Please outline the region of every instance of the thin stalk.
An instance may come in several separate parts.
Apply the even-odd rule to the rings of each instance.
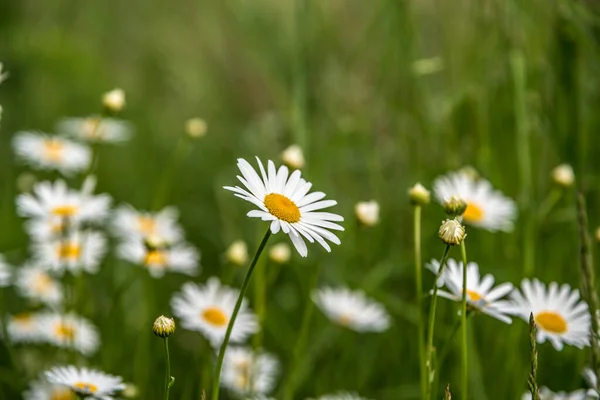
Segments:
[[[433,290],[430,309],[428,329],[427,352],[427,360],[426,364],[427,368],[427,385],[428,389],[427,394],[427,399],[431,399],[432,391],[431,384],[432,380],[432,376],[434,372],[432,362],[433,342],[435,318],[435,314],[437,303],[438,291],[438,287],[437,283],[443,272],[449,253],[450,245],[447,245],[444,252],[440,263],[440,267],[435,279],[433,286]]]
[[[172,386],[172,381],[170,367],[170,357],[168,345],[168,337],[164,337],[164,344],[166,360],[166,374],[165,379],[164,400],[168,400],[169,398],[170,387]]]
[[[421,398],[425,399],[427,391],[425,349],[425,337],[422,304],[422,269],[421,246],[421,205],[414,205],[414,240],[415,262],[415,275],[416,297],[418,312],[418,337],[419,355],[421,394]]]
[[[540,400],[540,396],[537,381],[537,369],[538,363],[537,359],[538,353],[537,355],[536,339],[537,327],[532,313],[530,313],[529,323],[530,327],[529,337],[530,345],[530,357],[531,369],[530,374],[528,380],[528,384],[531,394],[533,400]]]
[[[219,396],[219,388],[221,370],[225,353],[237,315],[240,309],[246,290],[254,269],[260,256],[264,249],[271,234],[270,228],[268,228],[255,254],[249,267],[241,287],[239,295],[229,322],[223,342],[220,347],[220,348],[215,369],[215,376],[213,380],[211,400],[218,400]]]
[[[468,391],[468,356],[467,333],[467,303],[466,299],[467,295],[467,258],[465,240],[461,244],[461,249],[463,265],[462,295],[461,319],[462,333],[462,398],[466,400]]]

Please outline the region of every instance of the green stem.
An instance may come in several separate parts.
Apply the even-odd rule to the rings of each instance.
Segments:
[[[313,274],[310,280],[308,293],[306,297],[306,302],[302,319],[299,337],[294,347],[292,361],[290,367],[289,377],[286,382],[283,391],[283,400],[291,400],[298,383],[301,369],[300,368],[300,362],[305,351],[310,322],[314,308],[314,303],[311,299],[311,292],[316,286],[320,272],[320,263],[314,269]]]
[[[418,312],[418,337],[419,355],[421,394],[421,398],[425,399],[427,390],[426,381],[425,339],[422,303],[422,269],[421,246],[421,205],[415,205],[414,210],[414,240],[415,262],[415,273],[416,297]]]
[[[225,353],[237,315],[239,311],[249,282],[254,269],[261,254],[264,249],[271,234],[270,228],[268,228],[257,250],[249,267],[241,287],[239,295],[229,322],[223,342],[220,348],[215,369],[215,376],[213,380],[211,400],[218,400],[219,396],[219,388],[221,370]]]
[[[466,299],[467,295],[467,259],[465,242],[461,242],[461,249],[463,265],[462,297],[461,319],[462,333],[462,398],[466,400],[468,391],[468,358],[467,335],[467,303]]]
[[[168,337],[164,337],[164,344],[166,360],[166,371],[165,382],[164,399],[167,400],[169,399],[169,393],[171,385],[170,359],[170,357],[168,345]]]
[[[440,262],[440,266],[433,285],[433,293],[431,299],[431,303],[429,315],[427,350],[427,359],[426,363],[427,369],[427,399],[431,399],[432,393],[431,385],[433,372],[434,372],[432,362],[433,342],[435,319],[435,314],[437,303],[438,291],[438,287],[437,283],[443,272],[449,253],[450,245],[447,245]]]

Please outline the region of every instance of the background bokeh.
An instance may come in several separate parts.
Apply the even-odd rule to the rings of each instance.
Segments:
[[[290,144],[301,144],[308,162],[303,175],[340,204],[335,211],[347,217],[341,244],[329,254],[313,245],[306,260],[294,254],[291,263],[280,268],[265,260],[260,267],[270,276],[263,332],[253,343],[277,355],[282,362],[281,382],[285,380],[314,271],[319,268],[319,283],[361,288],[386,305],[394,320],[392,328],[383,334],[359,334],[332,325],[317,309],[313,314],[306,353],[302,355],[303,376],[295,399],[345,389],[376,399],[415,399],[419,397],[411,210],[405,191],[418,181],[429,187],[436,176],[469,164],[520,205],[516,231],[507,234],[468,229],[467,256],[499,281],[521,282],[527,262],[540,280],[579,285],[577,231],[573,192],[565,191],[549,216],[539,221],[536,212],[553,189],[549,171],[563,161],[574,166],[578,186],[586,195],[592,225],[600,223],[598,137],[600,125],[600,9],[595,1],[434,0],[218,1],[97,0],[0,1],[0,59],[11,76],[0,88],[0,103],[4,109],[0,134],[0,251],[15,265],[27,258],[27,238],[14,208],[18,176],[29,169],[15,161],[9,142],[17,130],[38,129],[51,132],[60,117],[98,113],[101,93],[119,86],[127,92],[127,108],[121,116],[135,124],[136,133],[131,143],[101,148],[97,190],[142,209],[152,208],[160,176],[168,167],[187,118],[199,116],[208,121],[208,135],[192,144],[191,152],[174,174],[167,203],[179,207],[188,238],[202,253],[201,283],[214,274],[237,286],[246,270],[227,264],[223,253],[232,241],[243,238],[253,250],[267,226],[244,215],[251,208],[220,188],[235,183],[237,157],[280,160],[280,152]],[[170,313],[168,299],[188,278],[172,274],[148,286],[140,272],[116,309],[107,306],[113,289],[131,276],[132,266],[109,255],[100,274],[87,278],[84,308],[101,329],[104,346],[89,363],[137,383],[144,399],[160,398],[164,361],[161,342],[151,336],[150,325],[156,316]],[[517,399],[525,389],[528,371],[527,325],[518,319],[509,326],[485,316],[473,317],[469,336],[472,399]],[[212,351],[198,334],[180,329],[172,339],[173,398],[198,399],[201,387],[209,388]],[[546,343],[540,346],[539,382],[557,391],[581,387],[580,373],[590,354],[568,347],[559,353]],[[423,210],[424,259],[439,258],[444,250],[436,234],[444,212],[433,203]],[[381,203],[381,222],[375,227],[362,227],[354,220],[354,203],[374,199]],[[31,376],[14,376],[0,357],[0,390],[8,400],[16,398]],[[457,305],[440,300],[436,343],[444,342],[456,318]],[[459,341],[441,369],[441,382],[459,383]],[[20,355],[31,370],[53,363],[50,352],[22,348]],[[9,293],[8,311],[19,312],[20,301]],[[534,254],[524,253],[525,243],[533,243]],[[54,178],[54,174],[38,173],[40,179]],[[433,282],[425,271],[426,288]],[[288,240],[281,234],[272,242]]]

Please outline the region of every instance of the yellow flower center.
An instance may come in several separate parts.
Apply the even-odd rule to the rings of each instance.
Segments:
[[[53,282],[51,278],[46,274],[41,272],[35,276],[33,283],[33,290],[39,293],[44,293],[48,291],[51,287]]]
[[[22,326],[28,326],[32,324],[33,320],[31,313],[21,313],[13,316],[12,319],[14,323]]]
[[[275,216],[279,219],[291,223],[295,223],[299,221],[301,216],[300,211],[297,205],[292,201],[288,198],[280,194],[272,193],[265,196],[264,200],[264,204],[271,214]]]
[[[467,289],[467,294],[471,301],[478,301],[483,299],[483,297],[478,293],[474,291]]]
[[[51,394],[50,396],[50,400],[74,400],[74,396],[71,390],[66,388],[59,387],[53,389]]]
[[[202,313],[202,318],[207,322],[212,325],[217,327],[221,327],[225,326],[228,322],[228,318],[224,312],[220,308],[214,307],[207,307]]]
[[[156,224],[155,220],[151,217],[144,216],[140,216],[137,221],[138,225],[138,230],[143,234],[148,236],[154,234],[156,229]]]
[[[57,254],[59,259],[63,260],[67,259],[74,260],[78,260],[81,252],[81,248],[78,243],[72,242],[66,242],[64,243],[59,243],[57,250]]]
[[[61,205],[63,206],[58,206],[53,208],[52,211],[53,214],[60,217],[71,217],[75,215],[78,211],[78,208],[74,206],[70,205]]]
[[[159,266],[163,266],[167,264],[167,259],[166,255],[163,251],[157,250],[149,250],[146,254],[144,261],[145,266],[151,266],[155,267]]]
[[[101,136],[99,127],[100,121],[100,119],[96,118],[87,118],[84,122],[83,128],[84,136],[90,139],[93,139]]]
[[[340,315],[338,319],[338,323],[343,326],[349,326],[351,323],[353,319],[351,315],[347,313],[343,313],[345,314]]]
[[[62,340],[67,340],[71,341],[75,338],[76,330],[72,325],[66,323],[60,322],[54,327],[54,332],[57,337]]]
[[[73,386],[77,392],[78,391],[85,393],[95,393],[98,389],[96,385],[89,383],[81,382],[77,382],[73,384]]]
[[[555,312],[551,311],[542,311],[535,316],[535,322],[544,330],[553,333],[560,334],[565,333],[568,329],[567,323],[565,319],[559,314]]]
[[[482,220],[484,216],[484,212],[482,208],[478,205],[471,202],[469,202],[468,204],[467,202],[467,207],[463,215],[463,219],[467,222],[478,222]]]
[[[61,141],[54,139],[46,139],[43,146],[44,146],[43,150],[45,157],[52,161],[57,162],[61,161],[63,154],[64,149],[64,145]]]

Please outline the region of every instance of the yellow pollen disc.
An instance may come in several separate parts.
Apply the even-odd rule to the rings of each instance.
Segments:
[[[71,325],[60,322],[55,327],[54,332],[56,336],[60,339],[70,340],[70,341],[74,339],[76,331],[74,327]]]
[[[225,326],[228,322],[228,318],[224,312],[220,308],[214,307],[207,307],[202,313],[202,318],[207,322],[212,325],[217,327],[221,327]]]
[[[57,162],[61,161],[63,155],[64,147],[63,142],[53,139],[48,139],[44,141],[44,148],[43,150],[45,157],[53,161]]]
[[[560,334],[567,332],[568,329],[566,320],[559,314],[555,312],[549,311],[544,311],[539,313],[535,317],[535,321],[540,327],[546,331],[553,333]]]
[[[463,215],[463,219],[467,222],[478,222],[482,220],[484,216],[484,212],[483,210],[479,205],[469,202],[468,204],[467,202],[467,207]]]
[[[62,388],[56,388],[51,391],[50,400],[74,400],[75,398],[71,390],[70,389]]]
[[[99,131],[100,131],[99,127],[98,126],[100,122],[101,121],[97,118],[87,118],[84,123],[83,129],[84,133],[84,136],[91,139],[96,138],[101,136]]]
[[[467,294],[471,301],[478,301],[483,299],[483,297],[478,293],[474,291],[467,289]]]
[[[342,314],[338,319],[338,323],[343,326],[349,326],[353,320],[351,315],[349,314]]]
[[[47,292],[50,288],[52,284],[52,280],[47,274],[43,273],[39,273],[34,279],[33,284],[34,291],[41,293]]]
[[[275,216],[279,219],[285,221],[289,223],[295,223],[299,221],[301,216],[300,211],[296,204],[288,198],[280,194],[272,193],[265,196],[264,200],[264,204],[271,214]]]
[[[154,234],[156,229],[156,223],[154,219],[150,217],[144,216],[140,216],[137,221],[138,225],[138,230],[143,234],[147,236]]]
[[[147,266],[165,266],[167,263],[167,258],[165,253],[159,250],[151,250],[147,252],[147,253],[144,260],[144,264]]]
[[[73,384],[73,386],[76,390],[87,393],[95,393],[98,389],[96,385],[89,383],[79,382],[77,382]]]
[[[54,208],[53,207],[52,213],[57,216],[64,217],[70,217],[74,216],[77,212],[78,211],[77,207],[69,205],[64,205],[62,206],[58,206]]]
[[[73,242],[67,242],[65,243],[59,243],[57,250],[57,254],[59,259],[63,260],[68,259],[75,260],[79,259],[81,251],[80,247],[77,243]]]

